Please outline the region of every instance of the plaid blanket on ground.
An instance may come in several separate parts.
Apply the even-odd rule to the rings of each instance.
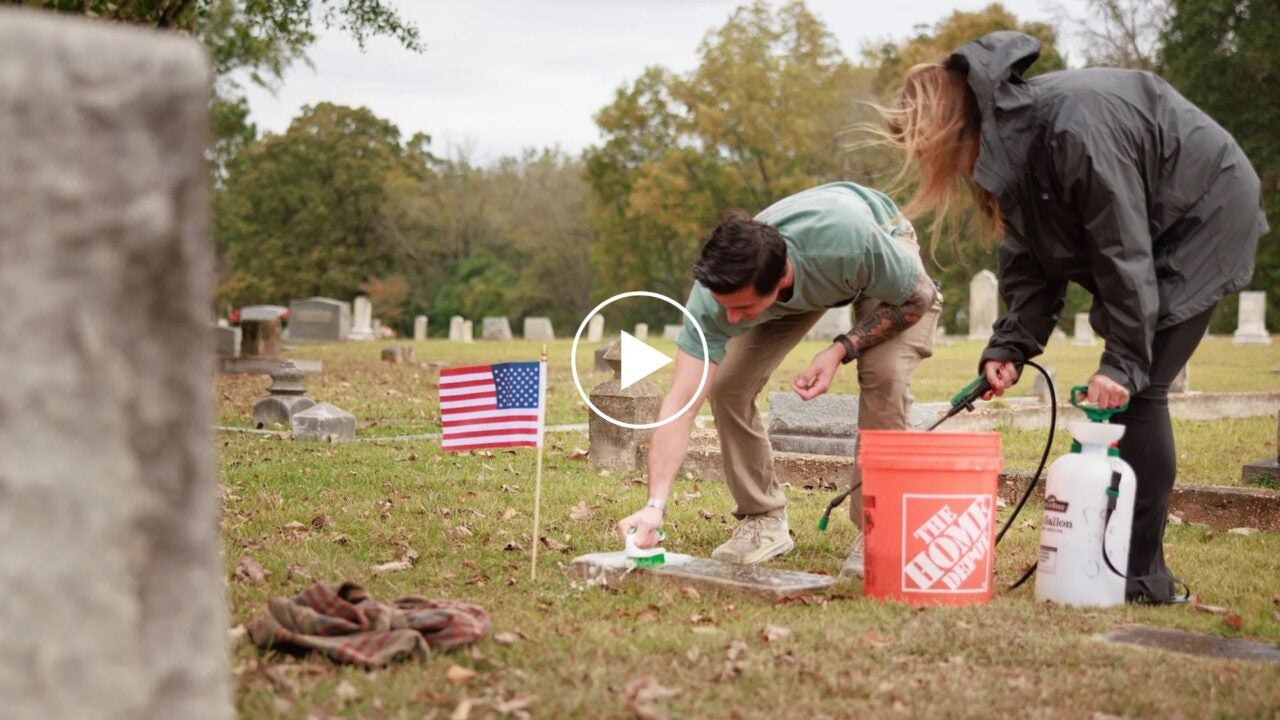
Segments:
[[[261,648],[297,654],[318,650],[335,662],[373,667],[408,658],[428,658],[431,649],[448,650],[477,641],[489,631],[489,614],[480,607],[459,602],[431,600],[414,595],[390,603],[373,601],[358,583],[347,582],[340,585],[318,583],[293,598],[272,598],[268,604],[268,614],[248,622],[246,628],[253,641]]]

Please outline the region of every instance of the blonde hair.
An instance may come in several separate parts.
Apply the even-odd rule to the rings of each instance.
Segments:
[[[911,221],[928,212],[934,213],[930,231],[930,251],[935,263],[938,243],[945,226],[950,232],[950,247],[960,257],[958,236],[965,227],[973,225],[971,208],[975,205],[980,210],[977,234],[984,248],[1003,233],[1003,221],[995,197],[972,180],[971,173],[980,148],[981,117],[978,105],[963,73],[933,62],[915,66],[907,73],[893,107],[876,107],[886,126],[875,131],[876,143],[902,151],[903,162],[894,183],[900,190],[914,181],[915,189],[902,211]]]

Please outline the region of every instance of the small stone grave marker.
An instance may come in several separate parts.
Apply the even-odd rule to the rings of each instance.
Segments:
[[[601,585],[615,585],[629,578],[639,578],[673,583],[682,587],[691,586],[704,590],[724,591],[746,595],[773,602],[826,592],[835,582],[835,578],[825,575],[753,565],[740,565],[675,553],[666,553],[666,561],[663,565],[639,570],[635,570],[623,551],[578,556],[568,565],[567,572],[571,578]]]

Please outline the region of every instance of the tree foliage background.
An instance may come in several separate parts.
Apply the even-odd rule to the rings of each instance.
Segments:
[[[465,151],[433,149],[427,136],[404,137],[396,126],[368,110],[322,103],[304,110],[284,133],[260,136],[249,121],[240,81],[274,86],[292,63],[303,61],[320,28],[340,28],[357,38],[390,36],[411,52],[425,51],[417,30],[383,0],[172,0],[133,4],[104,0],[9,0],[26,5],[189,33],[209,47],[215,71],[213,161],[220,304],[281,303],[315,294],[343,298],[369,293],[383,322],[408,331],[416,314],[429,315],[433,334],[443,334],[450,316],[508,316],[547,315],[565,335],[595,303],[618,292],[644,289],[683,299],[691,287],[690,267],[706,234],[728,208],[755,212],[786,195],[826,181],[850,180],[885,189],[904,201],[911,186],[893,186],[899,162],[883,150],[859,144],[858,127],[877,119],[872,104],[888,102],[905,72],[916,63],[940,60],[967,40],[998,29],[1018,29],[1040,39],[1044,49],[1031,74],[1063,69],[1068,62],[1058,49],[1060,33],[1077,32],[1085,39],[1085,62],[1158,71],[1235,135],[1261,174],[1271,226],[1280,226],[1280,42],[1280,5],[1273,0],[1087,0],[1088,14],[1074,19],[1063,12],[1053,24],[1022,21],[1001,4],[948,15],[904,38],[868,44],[850,55],[802,1],[746,3],[705,35],[697,50],[698,65],[687,73],[656,66],[623,83],[595,118],[604,139],[578,156],[539,147],[480,166]],[[963,332],[969,279],[979,268],[995,268],[995,251],[962,230],[958,255],[943,244],[926,262],[944,285],[947,324]],[[1280,327],[1280,250],[1264,237],[1253,287],[1270,291],[1270,324]],[[673,310],[668,317],[609,317],[610,328],[679,321]],[[1072,290],[1062,324],[1089,302],[1082,290]],[[1221,309],[1214,331],[1234,328],[1233,298]]]

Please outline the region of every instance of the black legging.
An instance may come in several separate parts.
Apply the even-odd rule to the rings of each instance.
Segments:
[[[1168,404],[1168,386],[1190,358],[1206,332],[1214,307],[1176,325],[1157,332],[1153,338],[1150,383],[1143,391],[1131,397],[1127,412],[1114,416],[1113,421],[1126,426],[1126,431],[1120,443],[1120,455],[1135,471],[1137,487],[1129,557],[1127,593],[1128,600],[1169,601],[1175,598],[1174,576],[1164,561],[1163,540],[1169,501],[1176,475],[1176,454]]]

